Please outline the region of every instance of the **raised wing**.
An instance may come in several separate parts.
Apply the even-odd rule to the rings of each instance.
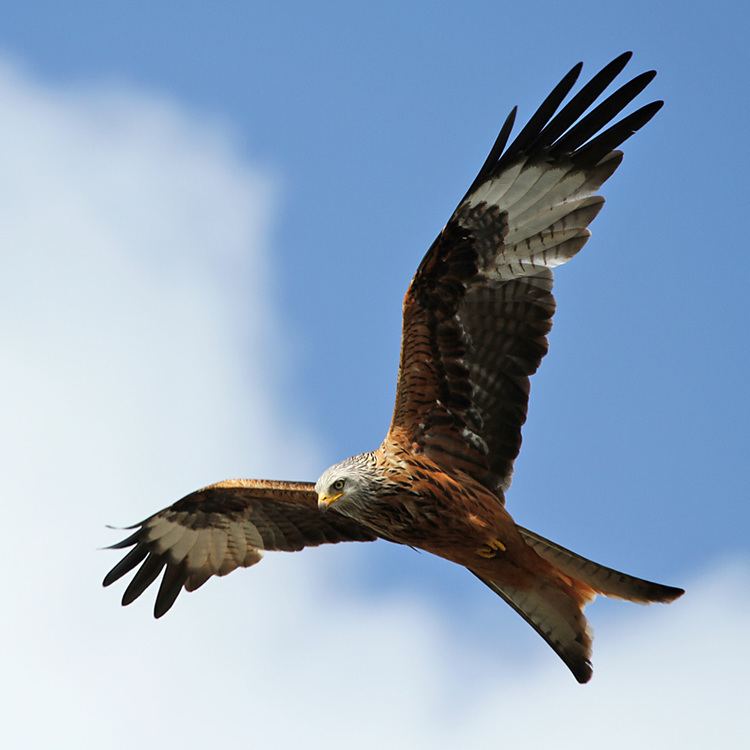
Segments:
[[[136,532],[109,549],[133,548],[104,578],[103,586],[109,585],[140,565],[124,593],[121,604],[129,605],[165,570],[155,601],[154,616],[159,618],[170,609],[182,588],[192,592],[213,576],[223,576],[240,567],[248,567],[260,561],[264,550],[298,551],[308,546],[347,541],[372,541],[377,538],[371,531],[339,513],[319,513],[314,484],[257,480],[228,480],[194,492],[132,527]]]
[[[583,116],[624,67],[632,53],[624,53],[599,72],[555,115],[580,73],[580,63],[564,77],[506,149],[516,110],[512,110],[476,179],[420,265],[404,300],[402,345],[396,404],[387,440],[410,451],[423,452],[443,465],[463,470],[503,497],[521,444],[521,427],[526,420],[530,375],[536,371],[547,349],[547,337],[555,307],[552,269],[573,257],[591,236],[587,228],[605,202],[596,192],[620,164],[623,153],[613,150],[652,118],[663,102],[652,102],[607,127],[656,75],[652,70],[635,77]]]

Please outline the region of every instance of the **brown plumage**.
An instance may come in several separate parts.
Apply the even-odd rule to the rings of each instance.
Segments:
[[[106,587],[140,564],[140,568],[126,589],[122,599],[123,606],[131,603],[165,570],[156,599],[154,614],[159,618],[171,607],[182,587],[193,592],[213,576],[223,576],[240,567],[250,567],[261,560],[263,551],[298,551],[306,547],[343,541],[373,541],[378,537],[367,528],[339,514],[320,515],[313,483],[239,479],[224,481],[193,492],[162,511],[129,528],[136,530],[122,542],[112,545],[112,549],[134,547],[106,576],[103,583]]]
[[[628,62],[629,52],[613,60],[560,109],[581,71],[580,63],[565,76],[506,149],[516,112],[512,110],[481,170],[419,266],[404,300],[402,345],[396,402],[389,432],[378,450],[350,458],[328,469],[315,484],[242,480],[223,482],[195,492],[137,525],[134,533],[114,548],[133,547],[103,580],[106,586],[138,567],[123,597],[123,605],[135,599],[164,571],[154,610],[158,618],[170,608],[183,587],[190,592],[209,579],[258,562],[264,549],[292,551],[325,543],[382,539],[418,547],[466,567],[521,614],[554,649],[581,683],[591,678],[591,640],[582,607],[598,594],[642,602],[671,601],[684,591],[629,576],[586,559],[515,524],[505,508],[505,496],[520,447],[532,376],[545,354],[555,306],[552,269],[573,257],[589,239],[588,227],[605,202],[596,192],[620,165],[623,154],[615,149],[657,112],[662,102],[653,102],[610,124],[653,78],[654,72],[638,75],[585,114]]]

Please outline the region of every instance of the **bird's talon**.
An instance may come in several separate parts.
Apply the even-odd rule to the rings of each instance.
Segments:
[[[499,552],[505,552],[507,548],[499,539],[493,539],[488,543],[483,545],[477,549],[477,554],[485,558],[490,559],[496,557]]]

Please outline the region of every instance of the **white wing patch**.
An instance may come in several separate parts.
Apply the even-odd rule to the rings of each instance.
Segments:
[[[622,154],[619,150],[609,153],[594,169],[582,170],[569,165],[556,166],[546,162],[531,164],[523,159],[504,170],[500,175],[485,182],[468,196],[461,208],[481,209],[482,204],[495,207],[507,216],[507,231],[496,252],[485,256],[485,265],[480,270],[480,274],[490,281],[505,281],[538,273],[544,268],[552,269],[568,261],[583,247],[591,234],[587,228],[601,209],[605,199],[595,193],[621,162]]]
[[[228,521],[221,527],[190,528],[182,523],[157,515],[147,523],[146,541],[154,544],[154,549],[159,555],[168,554],[170,561],[174,564],[185,563],[189,569],[195,571],[203,569],[213,575],[225,575],[238,567],[247,567],[258,562],[262,556],[263,541],[254,525],[248,521]]]
[[[534,183],[533,187],[511,204],[507,204],[507,210],[514,215],[519,216],[543,199],[547,197],[570,172],[572,168],[568,166],[554,168],[547,166],[547,168],[538,180]]]
[[[495,178],[489,180],[478,187],[472,194],[468,196],[464,204],[473,207],[484,202],[490,205],[502,205],[502,200],[505,194],[512,186],[514,182],[525,166],[525,162],[521,161],[514,166],[510,167]]]

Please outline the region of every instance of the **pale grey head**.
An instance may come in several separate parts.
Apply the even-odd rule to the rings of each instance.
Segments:
[[[326,469],[316,483],[315,490],[318,496],[318,508],[325,510],[335,504],[336,510],[355,519],[366,517],[368,507],[375,498],[378,488],[383,481],[377,472],[375,456],[371,453],[363,453],[348,458]]]

